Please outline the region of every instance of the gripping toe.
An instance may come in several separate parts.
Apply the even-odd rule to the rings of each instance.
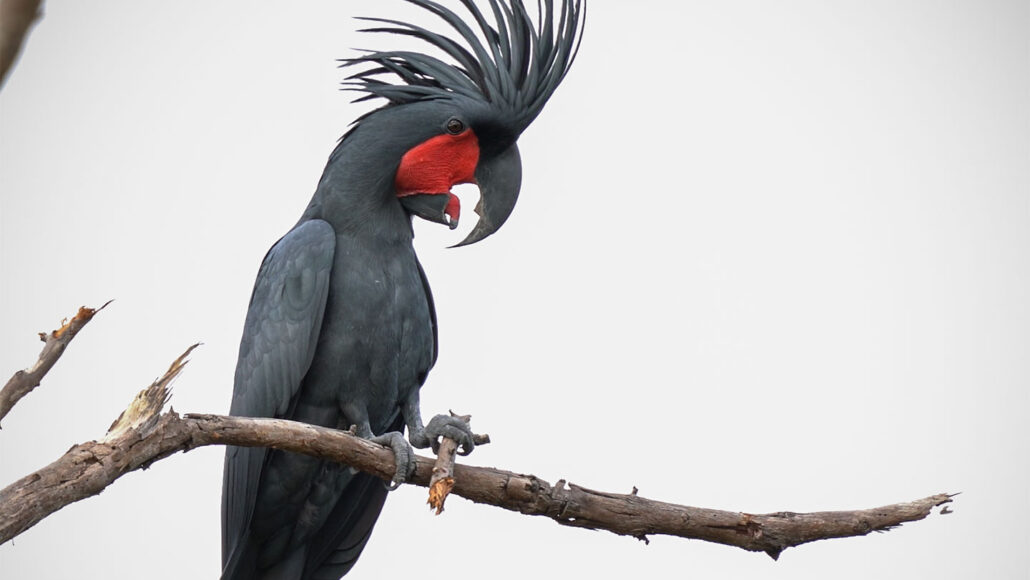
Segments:
[[[424,432],[434,452],[437,453],[439,448],[439,437],[446,437],[458,442],[461,448],[460,455],[468,455],[475,447],[474,437],[468,422],[459,417],[439,414],[433,417],[425,428]]]
[[[411,445],[405,439],[402,433],[395,431],[370,438],[370,441],[391,448],[395,457],[395,473],[387,488],[392,491],[396,489],[405,482],[414,473],[416,465],[415,455]]]

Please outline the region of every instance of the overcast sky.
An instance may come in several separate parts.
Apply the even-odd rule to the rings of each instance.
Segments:
[[[630,538],[574,529],[453,498],[442,516],[430,516],[421,487],[394,492],[352,578],[383,579],[441,571],[469,578],[579,577],[592,578],[1028,578],[1030,567],[1030,310],[1030,7],[1026,1],[591,1],[583,50],[566,82],[521,140],[525,177],[519,206],[499,234],[471,248],[447,250],[471,228],[475,188],[467,185],[463,229],[419,223],[417,246],[433,287],[440,320],[441,357],[422,393],[424,415],[453,410],[473,414],[476,429],[494,438],[466,461],[620,492],[691,505],[753,512],[865,508],[960,490],[953,513],[864,538],[827,541],[786,551],[779,561],[718,545],[660,537],[647,545]],[[0,96],[0,368],[9,373],[33,363],[40,347],[34,333],[51,329],[80,306],[116,300],[85,329],[41,386],[15,408],[0,430],[0,485],[54,460],[74,443],[97,438],[132,398],[191,343],[204,342],[174,388],[178,411],[223,412],[228,409],[236,351],[251,286],[263,253],[299,218],[337,139],[366,107],[350,105],[335,59],[395,43],[356,34],[358,14],[433,22],[401,0],[280,3],[52,0]],[[219,513],[222,449],[206,448],[171,458],[51,517],[0,549],[0,575],[5,579],[129,578],[217,578],[220,566]]]

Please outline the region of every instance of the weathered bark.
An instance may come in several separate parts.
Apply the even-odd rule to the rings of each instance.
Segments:
[[[454,479],[453,474],[455,467],[458,444],[456,440],[446,437],[442,437],[437,452],[437,458],[433,468],[429,486],[429,496],[427,502],[431,509],[435,510],[436,515],[440,515],[443,511],[445,502],[454,485]],[[470,423],[471,415],[458,416],[451,411],[451,416],[462,419],[466,424]]]
[[[769,554],[775,559],[786,548],[822,539],[863,535],[927,517],[934,507],[951,502],[952,495],[940,494],[914,501],[865,510],[828,512],[752,514],[683,506],[646,499],[636,494],[604,493],[559,481],[554,485],[538,477],[494,469],[453,464],[457,443],[444,438],[437,460],[418,456],[416,471],[408,483],[428,487],[435,483],[430,504],[440,511],[448,491],[471,500],[530,515],[548,516],[563,525],[605,530],[647,541],[647,535],[662,534],[714,542]],[[180,416],[173,411],[161,413],[168,400],[170,384],[181,371],[194,344],[172,364],[166,373],[136,397],[101,440],[76,445],[54,462],[0,490],[0,545],[66,505],[99,493],[121,476],[178,452],[208,445],[230,445],[273,448],[341,462],[390,482],[396,469],[392,450],[344,432],[286,420],[205,415]],[[40,334],[46,344],[35,367],[15,374],[0,394],[0,418],[37,384],[62,353],[67,344],[98,310],[82,308],[73,319],[51,334]],[[477,435],[477,445],[489,440]]]
[[[20,53],[26,36],[30,28],[42,15],[41,0],[0,0],[0,87],[2,87],[9,71]]]
[[[393,451],[345,432],[285,420],[204,415],[179,415],[173,411],[157,414],[168,397],[168,386],[185,364],[183,354],[162,378],[143,391],[103,439],[77,445],[56,461],[0,491],[0,545],[64,506],[98,493],[121,476],[173,454],[207,445],[260,446],[295,452],[344,463],[389,481],[395,470]],[[651,500],[632,494],[603,493],[560,481],[553,485],[539,477],[490,468],[455,465],[453,493],[473,501],[527,514],[547,516],[564,525],[605,530],[646,540],[647,535],[664,534],[719,543],[777,556],[786,548],[821,539],[863,535],[927,517],[933,508],[952,501],[951,496],[943,493],[911,502],[858,511],[752,514],[683,506]],[[436,460],[418,456],[416,472],[408,483],[429,486]]]
[[[91,320],[94,315],[108,305],[111,301],[96,309],[81,307],[74,317],[70,320],[63,321],[60,328],[49,333],[42,332],[38,335],[45,344],[35,364],[27,369],[17,371],[9,380],[0,392],[0,422],[20,399],[40,385],[42,379],[58,360],[70,342],[85,325]]]

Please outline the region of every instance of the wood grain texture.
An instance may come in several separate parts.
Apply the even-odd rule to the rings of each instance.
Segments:
[[[453,473],[455,468],[458,445],[457,441],[448,437],[441,437],[440,443],[436,453],[437,458],[433,468],[429,484],[429,496],[427,502],[436,515],[440,515],[444,510],[444,504],[454,485]],[[466,424],[470,424],[471,415],[457,415],[451,412],[451,416],[463,420]]]
[[[392,450],[345,432],[285,420],[200,414],[179,415],[173,411],[159,412],[168,398],[168,385],[186,363],[184,353],[160,379],[138,395],[132,406],[133,421],[117,421],[105,438],[76,445],[56,461],[0,490],[0,545],[64,506],[96,494],[126,473],[143,468],[175,453],[209,445],[228,445],[268,447],[341,462],[390,482],[396,468]],[[646,540],[648,535],[661,534],[708,541],[765,553],[775,558],[787,548],[818,540],[863,535],[925,518],[936,507],[951,502],[953,495],[939,494],[912,501],[863,510],[804,513],[783,512],[751,514],[678,505],[644,498],[635,493],[621,494],[602,492],[560,481],[554,484],[536,476],[458,464],[453,469],[454,486],[451,492],[472,501],[526,514],[548,517],[563,525],[601,530]],[[437,460],[418,456],[416,472],[408,483],[429,487]]]

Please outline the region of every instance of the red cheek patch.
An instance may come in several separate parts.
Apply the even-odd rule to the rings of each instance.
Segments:
[[[478,138],[470,128],[457,135],[439,135],[431,138],[411,149],[403,156],[396,174],[395,185],[397,196],[401,197],[418,193],[433,194],[449,193],[454,184],[475,183],[475,172],[479,156]]]

